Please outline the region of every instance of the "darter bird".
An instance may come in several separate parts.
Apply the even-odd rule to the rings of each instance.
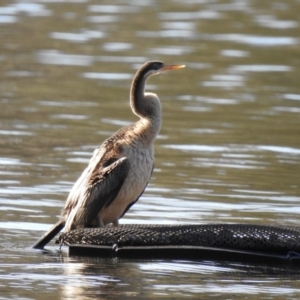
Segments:
[[[117,227],[119,220],[139,198],[145,189],[151,176],[154,165],[154,156],[153,143],[159,132],[162,122],[160,101],[156,94],[145,92],[146,81],[150,76],[158,74],[164,71],[182,69],[185,65],[167,65],[159,61],[149,61],[138,70],[132,82],[130,92],[130,105],[133,113],[140,118],[136,123],[122,128],[103,142],[101,146],[95,150],[87,167],[72,188],[58,222],[34,244],[33,248],[41,249],[57,234],[64,228],[65,233],[76,228],[97,227],[103,227],[111,223]]]

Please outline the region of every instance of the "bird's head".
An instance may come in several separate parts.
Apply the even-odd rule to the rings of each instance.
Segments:
[[[145,93],[145,86],[146,82],[149,77],[160,73],[169,70],[174,70],[179,69],[185,67],[184,65],[166,65],[160,61],[148,61],[138,70],[132,82],[130,94],[130,102],[132,110],[135,114],[141,118],[150,119],[156,124],[155,127],[158,131],[160,127],[161,121],[160,111],[161,111],[160,103],[159,99],[156,94],[152,93]]]
[[[163,62],[159,61],[149,61],[143,65],[141,69],[143,70],[143,73],[146,78],[151,77],[149,76],[155,75],[168,70],[174,70],[178,69],[183,68],[186,66],[184,65],[165,65]]]

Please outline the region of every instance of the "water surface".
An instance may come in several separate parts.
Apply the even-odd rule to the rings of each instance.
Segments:
[[[123,223],[253,223],[299,225],[300,119],[299,1],[175,1],[109,1],[99,2],[89,0],[24,2],[7,0],[0,3],[0,61],[1,65],[0,102],[0,223],[2,259],[0,265],[0,299],[143,298],[171,299],[178,298],[196,298],[233,299],[299,299],[298,271],[286,268],[200,261],[135,261],[92,259],[79,257],[69,258],[65,249],[60,254],[56,245],[51,242],[48,255],[33,251],[29,248],[57,219],[70,189],[88,162],[94,148],[120,127],[136,121],[136,117],[131,113],[128,101],[130,82],[137,68],[150,59],[158,59],[167,63],[186,64],[186,69],[159,75],[150,79],[147,89],[158,94],[162,102],[163,112],[163,127],[155,144],[156,158],[153,176],[144,194],[120,222]]]

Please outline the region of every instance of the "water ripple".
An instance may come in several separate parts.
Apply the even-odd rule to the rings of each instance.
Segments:
[[[220,14],[218,12],[210,10],[199,10],[201,11],[193,12],[173,12],[159,13],[159,18],[163,20],[182,20],[201,19],[218,19],[220,18]]]
[[[15,70],[13,71],[8,71],[7,74],[8,76],[13,77],[34,77],[42,75],[38,72],[34,72],[23,70],[24,71],[19,70]]]
[[[132,56],[99,56],[95,58],[97,61],[113,63],[121,63],[119,62],[126,63],[131,63],[129,64],[136,63],[144,63],[147,59],[146,57]]]
[[[274,146],[275,145],[271,146],[261,145],[263,146],[257,146],[257,149],[265,150],[269,151],[276,152],[284,154],[288,154],[299,155],[300,153],[300,149],[290,147]]]
[[[0,15],[0,24],[14,23],[17,22],[18,19],[16,18],[18,17],[6,15]]]
[[[236,65],[232,66],[229,68],[229,72],[288,72],[293,70],[293,68],[289,66],[281,65],[258,65],[252,64],[250,65]]]
[[[292,107],[282,107],[276,106],[278,107],[272,107],[272,110],[278,112],[288,112],[295,113],[299,114],[300,112],[300,108]]]
[[[213,80],[209,81],[204,81],[200,84],[203,86],[210,87],[215,87],[229,89],[235,87],[239,87],[244,85],[244,77],[239,75],[230,75],[226,74],[224,75],[212,75],[211,78]]]
[[[0,157],[0,165],[16,165],[20,166],[21,165],[27,166],[31,165],[29,163],[21,162],[21,160],[19,159],[4,157]]]
[[[146,38],[159,38],[157,37],[164,38],[174,38],[191,39],[195,39],[195,34],[193,30],[162,30],[160,31],[136,31],[136,35],[139,37]]]
[[[204,103],[212,104],[215,105],[215,104],[222,105],[234,105],[238,103],[239,103],[239,101],[235,99],[228,99],[216,98],[200,96],[184,95],[182,96],[178,96],[177,98],[178,100],[189,101],[198,101]]]
[[[272,46],[295,45],[299,44],[299,40],[298,38],[283,36],[285,37],[276,36],[278,37],[264,36],[249,35],[243,34],[235,34],[231,33],[233,34],[216,34],[203,36],[204,39],[219,41],[232,42],[246,44],[254,46],[265,47]]]
[[[268,146],[264,145],[231,145],[227,146],[201,145],[190,144],[188,145],[162,145],[162,147],[172,149],[180,150],[190,152],[188,151],[206,152],[210,153],[211,152],[227,152],[231,153],[235,152],[239,153],[244,152],[255,152],[263,150],[264,151],[271,151],[280,153],[285,154],[300,154],[300,149],[296,148],[289,147],[285,147],[273,145]]]
[[[68,107],[72,107],[76,106],[80,107],[82,106],[93,107],[97,107],[100,105],[98,104],[93,102],[83,101],[70,101],[70,100],[66,102],[67,101],[61,102],[63,101],[48,101],[40,100],[42,101],[38,101],[36,102],[40,105],[47,106]]]
[[[109,80],[125,80],[130,79],[132,78],[132,74],[120,73],[109,73],[91,72],[85,72],[87,73],[82,73],[82,77],[90,79],[94,79]]]
[[[50,116],[55,119],[61,119],[78,120],[84,120],[88,119],[88,116],[84,115],[80,115],[68,114],[57,114]]]
[[[0,135],[5,135],[20,136],[31,136],[34,134],[31,132],[22,131],[8,130],[0,130]]]
[[[94,23],[118,23],[120,20],[120,18],[116,16],[110,15],[105,15],[107,16],[100,15],[102,16],[92,16],[86,17],[87,22]]]
[[[0,15],[12,15],[24,13],[25,14],[32,17],[50,16],[52,13],[50,10],[46,9],[44,5],[43,4],[35,3],[29,3],[24,2],[26,3],[16,3],[9,6],[4,7],[0,7]]]
[[[109,124],[111,124],[119,126],[127,126],[132,124],[132,122],[128,121],[114,119],[102,118],[101,117],[101,122]]]
[[[116,42],[112,43],[106,43],[102,45],[103,49],[106,51],[112,52],[123,51],[129,50],[133,48],[133,45],[129,43],[125,43]]]
[[[53,32],[49,34],[51,38],[63,40],[76,43],[84,43],[94,39],[97,39],[105,37],[105,34],[99,31],[86,30],[82,30],[82,31],[78,33],[58,32]]]
[[[224,56],[233,57],[247,57],[249,56],[249,52],[248,51],[236,50],[227,49],[225,50],[221,50],[220,54]]]
[[[149,49],[148,52],[152,54],[169,55],[181,55],[189,53],[193,51],[193,49],[192,47],[180,46],[169,46],[165,47],[161,47]]]
[[[275,19],[275,16],[271,15],[260,15],[254,17],[255,22],[262,26],[263,27],[279,29],[288,29],[295,28],[298,26],[298,22],[290,20],[279,20]]]
[[[196,27],[195,23],[185,21],[183,22],[173,21],[175,22],[163,22],[162,24],[162,28],[170,30],[168,29],[176,30],[174,29],[181,30],[192,30],[196,29]]]
[[[260,161],[248,160],[242,159],[236,160],[238,159],[231,159],[219,158],[215,159],[211,158],[194,158],[192,162],[188,164],[197,167],[212,167],[225,168],[242,169],[244,170],[249,169],[247,170],[254,169],[265,169],[264,165],[268,165],[268,163],[263,163]]]
[[[92,64],[95,60],[96,59],[92,56],[84,55],[64,54],[57,50],[42,50],[38,52],[37,52],[36,56],[38,61],[43,64],[64,65],[83,66],[87,66],[92,65]]]
[[[138,13],[140,10],[141,9],[137,6],[129,5],[131,6],[119,5],[89,5],[87,9],[89,12],[96,13]]]
[[[300,101],[300,94],[285,94],[284,93],[283,98],[289,100],[293,100]]]

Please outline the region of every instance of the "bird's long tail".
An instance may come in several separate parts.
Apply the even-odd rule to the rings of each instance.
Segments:
[[[45,245],[49,243],[64,227],[65,226],[65,222],[61,221],[58,221],[55,225],[40,238],[32,247],[32,248],[37,249],[43,249]]]

